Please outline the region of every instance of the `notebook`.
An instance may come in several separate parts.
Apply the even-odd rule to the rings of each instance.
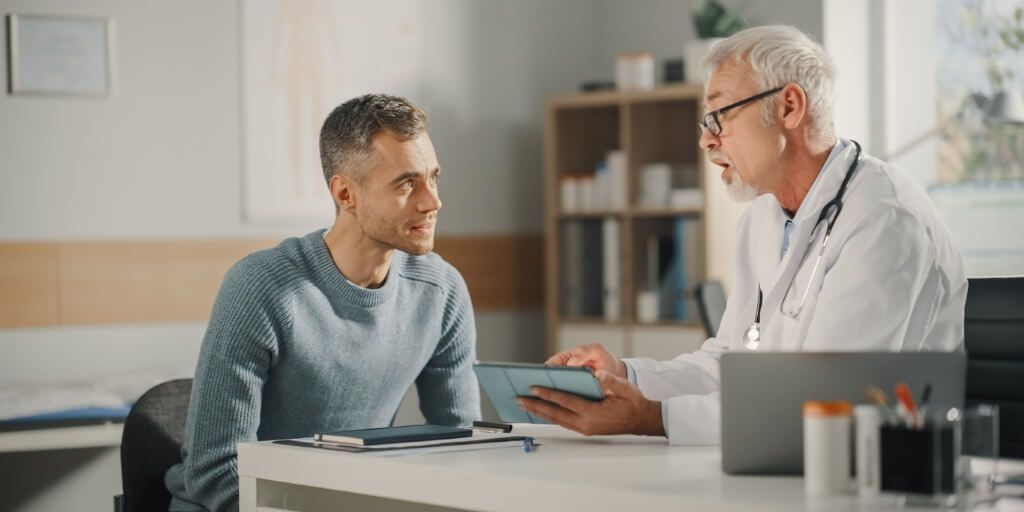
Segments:
[[[369,446],[386,444],[403,443],[471,437],[473,433],[471,429],[433,425],[413,425],[341,431],[317,434],[314,438],[319,441],[357,446]]]

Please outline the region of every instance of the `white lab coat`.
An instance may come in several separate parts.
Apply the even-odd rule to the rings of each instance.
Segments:
[[[809,236],[823,206],[835,196],[856,150],[851,142],[839,140],[836,156],[822,170],[795,216],[788,250],[782,258],[782,238],[786,215],[773,195],[765,194],[754,201],[738,223],[733,285],[717,337],[708,339],[699,350],[662,362],[649,359],[627,359],[641,391],[650,399],[663,401],[664,424],[671,444],[716,444],[720,443],[719,358],[724,351],[744,351],[743,332],[753,323],[759,283],[764,294],[761,316],[761,340],[757,351],[875,351],[962,350],[964,309],[967,287],[961,256],[952,243],[947,229],[923,189],[904,174],[881,161],[864,155],[846,190],[843,209],[836,223],[818,271],[799,316],[794,320],[780,313],[780,303],[805,251],[812,251],[801,270],[809,275],[821,245],[808,249]]]

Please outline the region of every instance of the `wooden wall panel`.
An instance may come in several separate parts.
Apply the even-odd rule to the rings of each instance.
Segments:
[[[54,244],[46,243],[0,243],[0,327],[30,327],[56,324],[58,316],[57,305],[57,252]]]
[[[0,243],[0,328],[40,326],[201,321],[207,318],[225,272],[234,263],[251,252],[276,245],[277,241],[268,239],[224,240],[86,241],[80,242]],[[476,310],[539,309],[543,303],[543,251],[541,235],[443,237],[437,240],[436,251],[457,268],[466,279]]]
[[[159,322],[196,320],[207,318],[223,276],[234,263],[250,252],[275,245],[275,240],[169,240],[162,241],[83,242],[59,244],[59,323],[64,324],[105,324]]]
[[[475,310],[538,309],[542,308],[544,295],[543,254],[542,235],[508,235],[504,236],[476,236],[440,238],[436,241],[435,250],[460,271],[467,283]]]

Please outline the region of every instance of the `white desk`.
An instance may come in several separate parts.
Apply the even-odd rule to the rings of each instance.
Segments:
[[[13,431],[0,433],[0,453],[85,448],[108,447],[120,446],[122,436],[123,423],[104,423],[106,424]]]
[[[362,499],[358,508],[370,508],[363,495],[385,499],[383,508],[417,510],[427,506],[488,511],[601,510],[620,512],[655,510],[759,511],[824,510],[896,510],[896,498],[887,495],[867,503],[852,496],[812,499],[805,497],[801,477],[733,477],[722,474],[718,447],[670,447],[664,439],[623,436],[586,438],[557,427],[516,425],[514,433],[536,436],[543,445],[534,453],[524,453],[522,447],[384,456],[380,454],[348,453],[266,443],[245,443],[238,446],[241,512],[292,510],[327,510]]]

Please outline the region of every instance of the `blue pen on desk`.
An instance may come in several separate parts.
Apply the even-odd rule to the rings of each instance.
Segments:
[[[528,436],[523,439],[524,453],[529,453],[536,450],[536,446],[534,442],[534,438]]]

